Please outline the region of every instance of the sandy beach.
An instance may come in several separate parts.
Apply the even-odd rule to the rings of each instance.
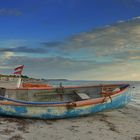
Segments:
[[[103,112],[93,115],[85,117],[67,119],[55,120],[44,120],[28,119],[14,118],[4,117],[0,117],[0,140],[54,140],[114,140],[140,140],[140,109],[138,108],[132,107],[131,105],[127,105],[126,107],[119,109]]]

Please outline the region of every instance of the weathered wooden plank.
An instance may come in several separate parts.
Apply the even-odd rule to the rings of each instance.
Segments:
[[[82,99],[90,99],[90,97],[85,93],[75,93]]]

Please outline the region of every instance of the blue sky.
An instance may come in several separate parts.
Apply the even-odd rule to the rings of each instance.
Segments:
[[[140,57],[139,53],[140,49],[140,44],[139,40],[140,36],[140,0],[81,0],[26,0],[22,1],[16,0],[4,0],[0,2],[0,59],[0,73],[8,74],[12,72],[13,68],[21,64],[25,65],[24,74],[35,77],[42,78],[65,78],[72,79],[95,80],[140,80],[139,67],[139,61]]]
[[[83,32],[87,31],[93,28],[101,27],[107,24],[112,24],[120,20],[126,20],[139,15],[140,11],[140,4],[138,0],[105,0],[107,1],[99,0],[45,0],[39,1],[41,0],[26,0],[22,1],[16,0],[12,1],[10,0],[6,0],[1,3],[0,7],[1,9],[1,24],[0,22],[1,29],[1,33],[0,37],[3,39],[12,38],[17,38],[21,39],[21,38],[33,40],[44,40],[51,41],[62,40],[72,35]],[[5,13],[4,11],[5,8]]]

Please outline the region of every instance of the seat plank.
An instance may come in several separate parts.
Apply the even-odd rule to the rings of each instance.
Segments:
[[[75,93],[82,99],[89,99],[90,97],[85,93]]]

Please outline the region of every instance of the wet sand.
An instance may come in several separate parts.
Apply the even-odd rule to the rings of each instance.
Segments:
[[[98,114],[85,117],[75,118],[70,119],[52,120],[44,120],[28,119],[14,118],[4,117],[0,117],[0,140],[140,140],[140,110],[139,108],[135,108],[129,105],[127,105],[127,106],[121,109],[114,110],[98,113]]]

